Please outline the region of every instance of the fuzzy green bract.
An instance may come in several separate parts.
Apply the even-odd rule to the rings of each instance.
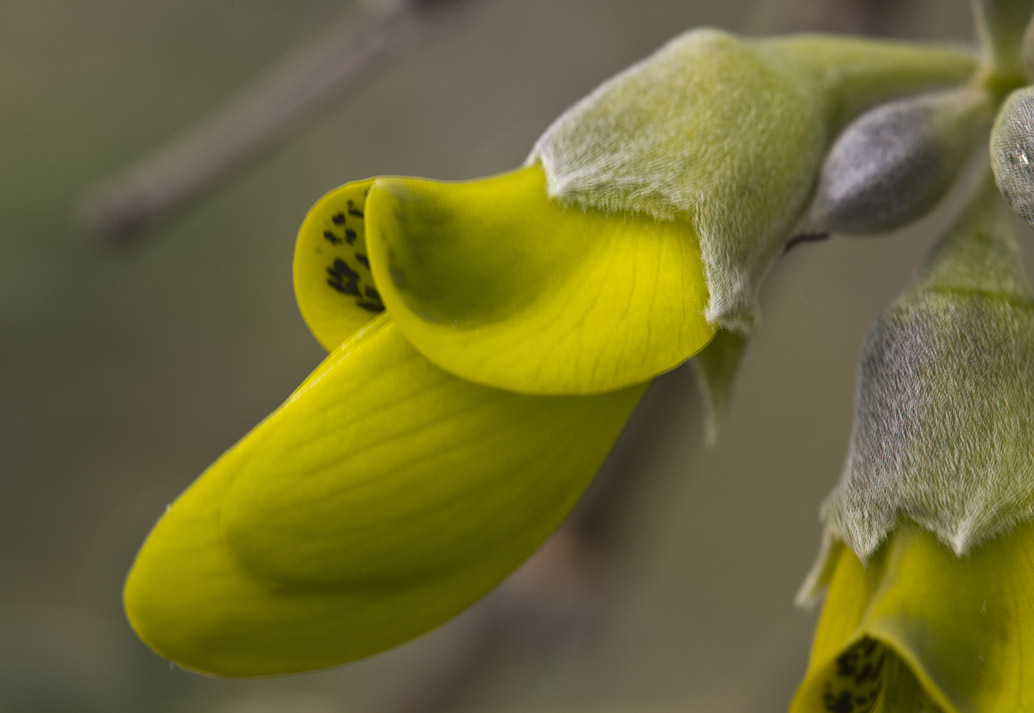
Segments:
[[[551,196],[602,210],[646,213],[660,220],[685,220],[693,224],[700,239],[709,290],[708,321],[727,329],[748,333],[757,318],[757,291],[765,273],[788,240],[809,199],[827,145],[848,119],[871,104],[917,89],[958,80],[973,71],[973,58],[953,51],[853,39],[805,35],[747,42],[719,30],[701,29],[679,36],[653,55],[603,85],[559,118],[538,142],[529,160],[543,163]]]
[[[989,180],[979,199],[935,248],[914,285],[871,328],[863,353],[854,428],[842,479],[823,508],[832,536],[845,542],[863,559],[876,550],[902,512],[928,529],[960,555],[1034,512],[1034,369],[1034,300],[1011,228],[1010,213]]]

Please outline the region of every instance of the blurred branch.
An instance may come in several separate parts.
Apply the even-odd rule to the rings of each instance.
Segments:
[[[101,241],[115,247],[129,246],[150,227],[188,205],[205,190],[228,177],[242,165],[296,132],[303,122],[331,100],[337,98],[414,46],[440,11],[462,5],[465,0],[369,0],[353,8],[321,36],[289,56],[173,142],[86,190],[78,212],[80,222]]]
[[[608,579],[599,575],[610,556],[574,522],[568,522],[556,533],[524,564],[495,591],[449,625],[439,636],[436,646],[405,672],[406,686],[385,692],[383,700],[375,707],[376,713],[445,713],[453,709],[472,684],[490,674],[498,662],[498,654],[518,643],[531,643],[537,648],[555,646],[590,629],[597,601],[603,595]]]
[[[485,601],[478,604],[450,624],[448,634],[434,649],[432,653],[405,671],[406,685],[384,691],[383,698],[374,708],[375,713],[437,713],[448,709],[448,703],[476,677],[476,673],[488,659],[487,652],[491,649],[500,634],[492,607]]]
[[[766,0],[758,3],[754,24],[766,33],[791,31],[795,32],[812,31],[875,35],[889,35],[894,33],[895,23],[905,8],[913,3],[909,0],[798,0],[794,3],[772,3]]]

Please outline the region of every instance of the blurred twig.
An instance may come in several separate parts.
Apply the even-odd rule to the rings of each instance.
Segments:
[[[591,628],[593,615],[604,579],[598,575],[608,564],[606,551],[578,525],[577,519],[564,526],[534,555],[496,590],[441,632],[433,650],[406,671],[406,686],[386,692],[374,710],[378,713],[443,713],[450,711],[474,682],[487,675],[497,666],[499,653],[517,643],[549,648]]]
[[[763,29],[765,33],[791,31],[795,32],[806,31],[836,32],[853,34],[878,35],[893,34],[896,20],[907,6],[911,4],[911,0],[798,0],[794,3],[784,3],[758,2],[755,14],[755,25]]]
[[[101,241],[115,247],[129,246],[151,226],[189,204],[204,191],[297,130],[303,121],[331,100],[337,98],[416,44],[439,11],[463,4],[469,0],[381,0],[361,3],[303,49],[290,55],[173,142],[86,190],[78,212],[81,223]]]

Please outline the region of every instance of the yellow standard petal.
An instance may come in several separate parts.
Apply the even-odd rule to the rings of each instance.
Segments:
[[[363,206],[374,179],[345,184],[322,197],[310,210],[299,231],[294,255],[293,280],[299,308],[310,330],[327,351],[332,351],[372,318],[385,309],[370,274]]]
[[[125,602],[130,621],[144,642],[185,668],[222,675],[261,675],[294,672],[335,665],[385,650],[435,627],[483,596],[522,561],[558,526],[595,474],[645,388],[640,386],[592,397],[531,397],[470,384],[434,367],[408,344],[387,316],[379,317],[338,348],[278,410],[220,459],[172,505],[149,536],[126,583]]]
[[[547,197],[542,167],[532,166],[478,182],[447,184],[417,179],[380,179],[375,182],[365,205],[368,250],[376,287],[402,333],[431,361],[462,378],[508,390],[537,394],[598,393],[642,382],[685,361],[708,343],[716,330],[703,319],[707,299],[698,241],[689,223],[565,206]]]
[[[900,526],[876,555],[864,567],[850,549],[840,545],[833,553],[833,573],[807,676],[791,706],[791,713],[899,713],[903,711],[940,711],[944,713],[1012,713],[1034,709],[1034,671],[1023,657],[1034,641],[1034,538],[1034,523],[1027,522],[975,549],[969,556],[958,557],[932,534],[907,521]]]

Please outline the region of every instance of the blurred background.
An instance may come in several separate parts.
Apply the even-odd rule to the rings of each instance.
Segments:
[[[969,42],[968,3],[931,0],[726,0],[722,3],[661,0],[472,0],[428,26],[418,43],[285,141],[126,249],[105,248],[75,221],[83,191],[170,140],[282,57],[315,40],[349,8],[328,0],[184,0],[169,2],[0,2],[0,692],[0,712],[404,713],[510,711],[635,713],[784,711],[804,668],[815,614],[794,609],[793,597],[820,544],[817,508],[839,474],[851,420],[856,358],[868,325],[903,286],[951,212],[942,209],[908,230],[872,240],[838,238],[797,248],[773,269],[763,292],[763,322],[744,363],[732,406],[713,448],[705,445],[701,396],[686,368],[657,380],[576,520],[494,595],[459,620],[412,644],[358,665],[290,678],[249,681],[208,679],[176,669],[139,643],[124,620],[119,590],[136,550],[165,506],[205,467],[278,404],[323,357],[294,307],[290,268],[295,230],[313,200],[342,182],[381,173],[467,179],[514,167],[554,117],[600,82],[686,28],[709,24],[747,33],[823,29]]]

